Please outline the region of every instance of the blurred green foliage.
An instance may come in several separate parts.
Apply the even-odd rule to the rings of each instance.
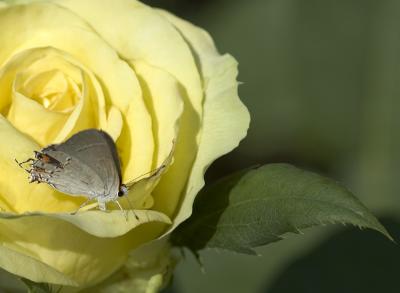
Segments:
[[[400,223],[400,151],[399,115],[400,105],[400,0],[212,0],[165,0],[153,1],[149,0],[145,3],[166,8],[208,30],[222,53],[229,52],[238,59],[240,66],[240,96],[252,114],[251,128],[248,136],[238,149],[216,162],[210,169],[207,176],[209,182],[235,170],[258,163],[287,162],[315,170],[338,180],[348,187],[375,213],[392,219],[390,227],[397,230]],[[335,229],[323,228],[309,231],[303,236],[289,236],[287,240],[258,250],[264,257],[253,258],[221,252],[206,251],[202,254],[206,272],[203,276],[191,256],[178,267],[173,290],[181,293],[212,292],[285,292],[279,284],[292,281],[291,272],[300,265],[293,262],[300,257],[310,257],[319,261],[300,261],[307,289],[298,291],[293,288],[290,292],[329,292],[321,289],[320,283],[331,278],[337,282],[336,292],[343,292],[350,279],[346,270],[321,270],[318,280],[305,274],[317,270],[320,265],[337,267],[345,259],[355,262],[354,270],[361,268],[374,270],[379,266],[386,274],[375,276],[380,292],[399,292],[394,279],[395,261],[399,259],[399,247],[388,250],[372,241],[362,233],[346,232],[348,236],[328,236],[339,232]],[[336,240],[343,242],[351,241],[354,249],[345,249],[343,245],[333,245]],[[368,261],[353,258],[360,246]],[[321,252],[329,244],[329,254],[342,255],[336,259]],[[364,282],[366,278],[354,278],[354,282]],[[393,258],[386,256],[389,250]]]
[[[388,293],[399,293],[398,276],[398,265],[400,261],[399,247],[395,244],[385,240],[377,234],[369,231],[348,230],[328,238],[318,248],[314,249],[290,265],[266,292],[271,293],[305,293],[312,292],[335,293],[352,293],[356,292],[369,293],[383,292]],[[383,222],[396,238],[400,240],[400,224],[389,220],[383,220]]]

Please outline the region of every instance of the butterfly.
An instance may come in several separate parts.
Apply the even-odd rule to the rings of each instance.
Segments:
[[[104,131],[95,129],[87,129],[75,134],[63,143],[50,145],[38,151],[34,151],[34,158],[30,158],[23,162],[19,162],[15,159],[19,166],[29,173],[29,182],[46,183],[57,190],[66,194],[73,196],[83,196],[88,198],[78,209],[74,214],[86,205],[93,200],[97,200],[98,208],[103,211],[106,211],[106,203],[114,201],[123,212],[123,209],[118,201],[119,197],[126,195],[132,188],[138,184],[143,184],[152,179],[160,176],[171,162],[173,150],[161,166],[141,176],[126,184],[122,184],[121,166],[115,143],[111,137]],[[30,163],[30,169],[25,169],[22,165],[26,163]],[[146,175],[147,177],[137,180]]]

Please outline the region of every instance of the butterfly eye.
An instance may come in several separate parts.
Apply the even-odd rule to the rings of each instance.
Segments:
[[[120,187],[118,194],[118,198],[119,197],[126,195],[128,193],[128,189],[126,185],[122,184]]]

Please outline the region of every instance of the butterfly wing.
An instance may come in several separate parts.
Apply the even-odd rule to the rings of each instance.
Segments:
[[[99,194],[103,194],[103,183],[98,175],[85,165],[81,164],[76,158],[72,158],[63,152],[51,152],[52,156],[57,157],[57,161],[61,164],[57,166],[51,163],[46,163],[39,160],[34,163],[34,172],[38,181],[47,183],[56,189],[64,193],[71,195],[94,197]]]
[[[102,196],[106,197],[111,196],[117,196],[121,179],[121,172],[119,160],[114,142],[108,134],[102,131],[94,129],[90,129],[79,132],[63,143],[49,146],[42,150],[43,153],[54,158],[62,164],[62,168],[56,168],[53,173],[48,176],[47,181],[53,187],[65,193],[73,195],[85,195],[91,197],[95,197]]]

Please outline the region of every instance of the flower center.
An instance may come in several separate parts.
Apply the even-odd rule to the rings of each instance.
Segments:
[[[15,82],[21,86],[14,89],[23,95],[32,99],[40,104],[45,108],[52,111],[63,112],[71,112],[78,101],[78,97],[81,95],[79,86],[69,77],[59,70],[49,70],[51,71],[42,72],[33,76],[24,79],[19,74]]]
[[[96,93],[91,85],[91,81],[83,67],[74,59],[63,52],[53,48],[33,48],[17,54],[0,68],[0,88],[2,95],[0,102],[0,112],[13,126],[31,137],[40,145],[46,145],[62,141],[72,132],[82,129],[96,127],[98,114],[95,108],[97,104]]]
[[[14,91],[36,102],[46,109],[51,111],[63,113],[70,113],[75,107],[82,95],[81,88],[81,80],[74,79],[74,76],[79,77],[79,72],[72,72],[78,70],[65,62],[61,60],[46,60],[52,62],[42,62],[40,61],[35,63],[42,63],[40,64],[34,64],[22,72],[18,73],[14,81]],[[62,66],[56,66],[62,64],[59,62],[63,62]],[[67,72],[63,71],[67,68]],[[70,73],[73,73],[71,77]]]

